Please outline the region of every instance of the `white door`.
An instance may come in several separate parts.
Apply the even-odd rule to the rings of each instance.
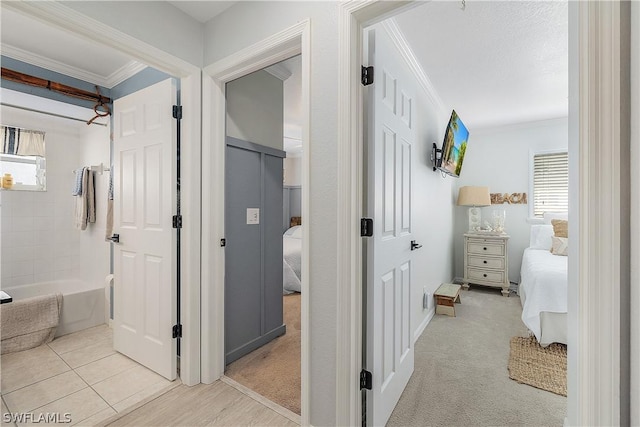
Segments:
[[[175,260],[176,234],[172,227],[172,216],[175,210],[176,192],[176,122],[171,115],[177,92],[171,78],[114,101],[114,233],[119,234],[119,243],[114,244],[114,349],[173,381],[176,376],[177,340],[172,338],[172,327],[176,321],[176,264]]]
[[[410,299],[414,251],[411,250],[412,230],[412,160],[414,133],[412,119],[414,96],[409,84],[411,76],[404,66],[403,58],[397,53],[384,29],[378,25],[365,33],[367,60],[368,64],[374,66],[374,82],[367,90],[367,142],[368,162],[367,205],[368,215],[374,219],[373,236],[367,240],[366,366],[372,374],[372,390],[367,393],[367,424],[378,426],[385,425],[413,372],[414,366],[414,353],[411,324]]]

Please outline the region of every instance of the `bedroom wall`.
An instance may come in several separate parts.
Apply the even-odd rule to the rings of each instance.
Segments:
[[[476,130],[470,129],[470,138],[460,178],[455,182],[454,203],[459,188],[466,185],[477,186],[488,186],[491,192],[500,193],[526,192],[530,203],[532,195],[529,190],[530,151],[568,149],[568,122],[566,118],[556,119],[488,129]],[[493,209],[502,209],[506,211],[506,231],[510,236],[508,251],[509,261],[509,281],[519,282],[522,253],[529,243],[530,222],[528,205],[522,204],[518,205],[502,204],[481,208],[483,221],[490,218]],[[463,234],[468,230],[468,207],[454,206],[455,274],[457,278],[463,278],[464,260]]]
[[[302,158],[298,156],[299,157],[289,157],[289,153],[287,153],[287,156],[284,161],[284,171],[285,169],[284,185],[293,186],[300,186],[302,183]]]
[[[283,81],[265,71],[260,70],[230,82],[226,86],[227,112],[227,120],[226,125],[227,135],[235,138],[282,150],[283,146]]]

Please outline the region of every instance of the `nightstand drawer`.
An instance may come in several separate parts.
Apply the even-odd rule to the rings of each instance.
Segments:
[[[505,246],[501,244],[493,244],[478,242],[474,242],[470,240],[467,246],[467,250],[469,254],[478,254],[499,256],[503,256],[506,252],[504,250]]]
[[[471,281],[475,280],[492,282],[501,283],[505,283],[504,271],[497,271],[485,270],[473,268],[468,268],[468,273],[467,278]]]
[[[468,265],[471,267],[478,267],[491,269],[504,270],[505,268],[505,259],[501,257],[484,257],[474,256],[468,255]]]

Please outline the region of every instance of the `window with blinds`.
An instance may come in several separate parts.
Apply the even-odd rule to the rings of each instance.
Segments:
[[[533,158],[533,213],[534,217],[543,217],[544,212],[568,212],[568,152],[557,153],[535,154]]]

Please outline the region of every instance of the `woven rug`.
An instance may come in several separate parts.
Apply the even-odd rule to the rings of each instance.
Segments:
[[[509,377],[515,381],[564,396],[567,396],[567,354],[566,345],[554,343],[545,348],[540,346],[534,336],[530,337],[512,337],[510,343],[510,354],[508,366]]]

